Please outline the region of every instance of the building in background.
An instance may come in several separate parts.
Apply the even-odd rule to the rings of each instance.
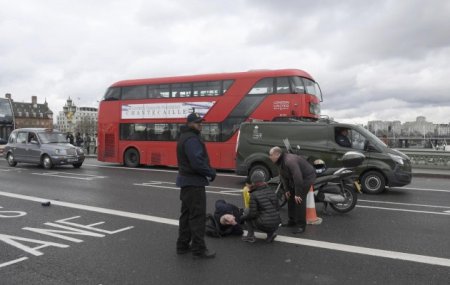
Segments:
[[[15,102],[12,98],[11,94],[7,93],[4,97],[11,100],[13,110],[14,118],[15,128],[25,128],[29,127],[38,128],[53,128],[53,112],[50,110],[46,101],[42,104],[37,104],[37,96],[31,96],[31,103],[19,102]]]
[[[85,134],[94,135],[97,131],[97,117],[98,109],[91,107],[77,107],[74,103],[70,97],[69,97],[62,111],[60,111],[57,117],[57,128],[62,132],[70,132],[74,134],[78,132],[84,135]]]

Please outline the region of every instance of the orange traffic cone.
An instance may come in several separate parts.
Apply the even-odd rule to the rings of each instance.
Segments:
[[[321,224],[322,220],[322,218],[317,217],[315,206],[314,196],[313,187],[311,186],[309,191],[307,195],[306,208],[307,206],[306,213],[306,218],[307,224],[313,225],[317,225]]]

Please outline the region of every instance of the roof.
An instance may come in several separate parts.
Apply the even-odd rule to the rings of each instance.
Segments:
[[[13,100],[12,104],[15,117],[41,117],[40,114],[42,114],[45,118],[54,113],[49,109],[48,104],[44,103],[45,104],[35,104],[31,103],[15,102]],[[28,112],[28,116],[26,116],[27,111]],[[21,112],[21,115],[18,114]]]
[[[239,79],[243,78],[260,77],[270,77],[291,76],[295,75],[308,78],[314,80],[310,74],[302,70],[296,69],[286,69],[272,70],[268,69],[266,70],[255,70],[244,72],[227,73],[205,74],[198,75],[178,76],[173,77],[151,78],[143,79],[125,80],[114,83],[111,87],[124,86],[142,85],[151,84],[164,84],[186,82],[205,81],[224,80]]]

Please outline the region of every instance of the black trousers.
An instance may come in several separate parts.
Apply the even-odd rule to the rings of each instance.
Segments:
[[[201,186],[188,186],[182,188],[180,193],[181,207],[181,215],[179,219],[179,234],[177,242],[177,249],[187,249],[191,243],[192,253],[201,253],[205,251],[206,247],[204,239],[205,233],[206,209],[206,196],[205,187]]]
[[[302,198],[302,202],[299,204],[295,203],[295,198],[294,200],[295,193],[294,189],[290,189],[289,191],[291,195],[288,201],[288,214],[289,220],[294,222],[300,227],[306,227],[306,200],[308,192],[312,184],[314,183],[315,177],[305,178],[302,188],[302,192],[300,196]]]

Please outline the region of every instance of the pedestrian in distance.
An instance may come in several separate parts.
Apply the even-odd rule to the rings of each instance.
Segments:
[[[77,132],[76,137],[75,135],[75,140],[76,146],[81,147],[82,147],[82,145],[84,141],[80,133],[81,132]]]
[[[315,169],[307,160],[300,156],[288,153],[284,153],[280,147],[274,147],[270,149],[269,156],[272,162],[278,167],[281,178],[286,191],[285,194],[288,201],[288,222],[283,226],[294,227],[293,233],[297,234],[305,232],[306,226],[306,200],[307,194],[316,177]]]
[[[249,208],[245,209],[241,220],[244,220],[247,227],[248,233],[246,236],[242,237],[242,240],[248,242],[252,243],[256,241],[254,233],[255,229],[259,229],[267,234],[266,242],[273,242],[277,235],[277,231],[281,220],[279,212],[280,208],[276,194],[267,184],[264,179],[264,175],[260,172],[254,172],[251,177],[250,196]]]
[[[176,185],[181,188],[180,194],[181,206],[181,214],[179,220],[179,232],[176,246],[177,254],[185,254],[192,250],[193,258],[211,258],[215,257],[215,252],[208,250],[204,241],[205,232],[206,208],[206,192],[205,187],[216,178],[216,171],[210,166],[209,157],[204,143],[201,138],[202,123],[203,119],[196,113],[192,113],[187,116],[187,123],[180,128],[181,133],[177,145],[178,174],[176,181]]]
[[[68,142],[73,145],[74,145],[74,137],[72,133],[68,132],[66,138],[67,142]]]
[[[90,150],[91,138],[89,135],[90,134],[86,134],[84,142],[84,147],[86,150],[88,155],[90,154]]]
[[[94,140],[94,149],[93,153],[96,154],[97,152],[98,141],[98,137],[97,133],[95,133]]]

